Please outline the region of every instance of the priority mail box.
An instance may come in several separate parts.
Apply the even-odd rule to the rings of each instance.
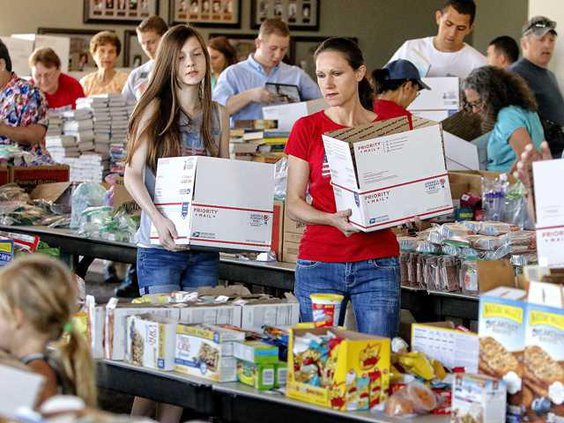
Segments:
[[[367,232],[396,226],[417,217],[424,219],[450,213],[453,209],[449,184],[445,163],[441,126],[431,122],[417,129],[409,130],[407,118],[403,117],[351,128],[347,128],[322,135],[329,165],[337,210],[351,209],[350,222],[361,230]]]
[[[318,99],[303,102],[275,105],[263,107],[263,119],[278,120],[278,129],[284,131],[290,131],[297,120],[302,117],[315,113],[328,107],[328,106],[324,99]]]
[[[205,247],[221,250],[269,251],[271,242],[273,214],[274,168],[271,164],[192,156],[188,157],[164,158],[159,159],[157,169],[154,201],[159,211],[174,223],[178,234],[176,244]],[[158,234],[154,225],[151,229],[151,244],[159,244]]]
[[[408,110],[417,116],[419,115],[419,112],[445,112],[441,115],[436,115],[442,120],[451,114],[456,113],[460,107],[460,97],[459,78],[455,77],[428,77],[421,80],[430,87],[430,90],[425,89],[420,91],[419,96],[409,105]]]

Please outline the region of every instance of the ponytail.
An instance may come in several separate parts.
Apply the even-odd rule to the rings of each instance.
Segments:
[[[376,95],[382,94],[388,91],[394,91],[400,88],[404,83],[408,81],[407,79],[390,79],[390,73],[388,69],[384,68],[373,70],[372,74],[372,78],[374,86],[374,91]]]
[[[369,81],[365,76],[359,83],[358,89],[359,91],[359,95],[360,101],[362,105],[365,109],[371,110],[373,106],[373,101],[374,95],[372,86]]]
[[[91,356],[89,347],[81,334],[77,332],[77,328],[73,328],[65,332],[60,340],[57,344],[60,352],[60,364],[63,382],[70,385],[74,390],[76,395],[82,399],[88,406],[96,407],[97,401],[97,393],[94,374],[94,364]]]

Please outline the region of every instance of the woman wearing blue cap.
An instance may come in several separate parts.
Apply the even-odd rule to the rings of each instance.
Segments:
[[[377,69],[372,72],[372,76],[376,97],[374,101],[373,108],[374,112],[378,115],[378,120],[384,120],[404,116],[408,117],[410,128],[412,128],[412,122],[411,113],[406,109],[415,99],[421,89],[430,89],[426,84],[421,81],[418,70],[410,61],[401,59],[390,62],[382,69]]]

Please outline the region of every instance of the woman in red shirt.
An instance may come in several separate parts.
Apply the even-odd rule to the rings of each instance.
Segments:
[[[412,128],[412,114],[406,109],[415,99],[421,89],[430,89],[426,84],[421,81],[417,68],[410,61],[401,59],[390,62],[382,69],[377,69],[372,72],[372,79],[375,87],[376,99],[374,100],[373,109],[378,116],[378,120],[384,120],[404,116],[408,117],[410,128]]]
[[[348,220],[351,210],[336,210],[329,169],[322,140],[322,134],[335,130],[370,123],[377,120],[377,115],[370,110],[372,103],[372,89],[366,77],[366,68],[361,51],[353,41],[343,38],[331,38],[324,41],[318,48],[315,54],[317,80],[323,95],[330,107],[325,110],[299,119],[293,127],[286,149],[289,162],[287,198],[288,213],[292,219],[306,223],[307,227],[301,240],[296,268],[295,293],[300,303],[301,321],[312,321],[311,293],[336,293],[345,296],[345,303],[341,308],[340,322],[343,322],[346,303],[351,299],[360,332],[392,337],[397,333],[400,306],[399,249],[395,235],[389,230],[366,233],[359,232]],[[312,198],[311,206],[306,200],[307,191]]]

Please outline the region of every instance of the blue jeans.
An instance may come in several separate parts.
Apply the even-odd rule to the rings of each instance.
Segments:
[[[174,252],[158,248],[147,248],[137,247],[137,269],[140,294],[167,293],[174,291],[191,289],[204,286],[216,286],[218,278],[219,253],[215,252],[186,250]]]
[[[399,263],[398,258],[390,258],[374,259],[357,262],[338,263],[304,260],[298,259],[296,266],[296,283],[294,291],[300,303],[300,317],[303,322],[313,321],[310,294],[317,293],[329,293],[340,294],[344,296],[339,324],[343,324],[347,303],[351,300],[359,332],[389,337],[396,336],[399,326],[400,302],[400,284]]]

